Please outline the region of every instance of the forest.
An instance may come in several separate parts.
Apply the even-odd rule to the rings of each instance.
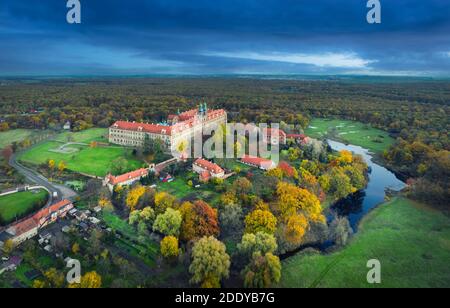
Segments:
[[[214,107],[222,107],[227,109],[230,121],[251,122],[283,122],[306,127],[312,118],[335,118],[359,121],[385,131],[396,139],[396,143],[380,157],[384,164],[394,171],[411,185],[411,196],[418,200],[437,205],[447,205],[450,196],[449,119],[450,85],[449,81],[410,79],[401,80],[384,78],[375,82],[365,78],[347,80],[269,80],[244,78],[88,78],[32,79],[24,80],[14,79],[2,80],[0,90],[0,131],[19,128],[46,129],[57,129],[69,120],[74,130],[79,131],[94,127],[107,127],[120,118],[132,121],[157,122],[165,119],[168,114],[192,107],[203,101]]]

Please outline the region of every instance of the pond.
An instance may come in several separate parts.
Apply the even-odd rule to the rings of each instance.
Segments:
[[[386,190],[400,191],[405,187],[405,183],[398,179],[394,173],[374,162],[371,154],[368,150],[358,146],[352,145],[346,145],[342,143],[331,140],[327,140],[332,149],[337,151],[346,150],[350,151],[363,157],[371,170],[369,177],[368,185],[365,190],[361,191],[346,199],[336,203],[332,208],[338,215],[348,217],[350,223],[353,230],[356,232],[360,221],[365,215],[378,205],[384,202],[386,193]]]

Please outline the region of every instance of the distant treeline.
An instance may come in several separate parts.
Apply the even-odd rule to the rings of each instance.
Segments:
[[[434,191],[442,192],[437,200],[433,198],[432,202],[440,202],[447,200],[449,192],[449,169],[448,165],[450,145],[448,138],[450,111],[450,81],[384,82],[369,83],[365,82],[275,80],[218,78],[202,79],[175,78],[87,79],[69,79],[41,80],[37,82],[13,82],[0,87],[0,121],[7,124],[3,128],[55,128],[70,120],[75,130],[81,130],[94,126],[107,127],[119,118],[134,121],[157,122],[165,119],[168,114],[194,107],[201,102],[206,102],[212,107],[223,107],[227,109],[231,121],[284,122],[304,125],[304,117],[333,117],[360,121],[389,132],[398,142],[383,156],[391,167],[413,178],[431,179],[437,175],[441,178],[426,184],[439,185]]]

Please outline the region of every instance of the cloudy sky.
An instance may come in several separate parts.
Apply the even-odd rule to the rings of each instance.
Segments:
[[[450,0],[382,0],[382,25],[369,25],[366,21],[366,0],[103,0],[82,0],[82,25],[69,25],[66,21],[66,0],[0,0],[0,75],[55,75],[164,74],[366,74],[450,76]]]

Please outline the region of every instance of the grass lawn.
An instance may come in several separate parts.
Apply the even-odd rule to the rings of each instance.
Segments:
[[[108,147],[100,147],[92,148],[88,146],[78,145],[70,145],[69,148],[73,149],[72,153],[53,152],[63,145],[59,142],[53,141],[49,141],[38,145],[23,153],[19,156],[19,160],[27,163],[36,164],[42,164],[51,159],[55,160],[57,166],[60,161],[65,162],[69,170],[103,177],[112,169],[113,161],[120,157],[124,157],[128,162],[127,169],[131,171],[140,168],[143,163],[132,157],[132,151],[131,149],[114,146]],[[73,134],[73,140],[80,142],[87,143],[91,140],[98,138],[102,135],[103,129],[93,129],[86,131]],[[60,134],[56,139],[64,139]]]
[[[13,194],[0,197],[0,218],[7,223],[12,222],[17,217],[22,217],[30,212],[33,208],[34,204],[40,201],[45,202],[48,197],[47,191],[43,190],[39,190],[37,193],[29,191],[24,192],[20,192]]]
[[[89,143],[92,141],[104,142],[108,142],[107,137],[108,133],[108,129],[104,128],[94,128],[78,132],[65,132],[58,135],[55,139],[56,141],[65,142],[70,142]]]
[[[178,176],[179,177],[176,177],[174,181],[169,183],[164,183],[160,182],[157,184],[158,188],[159,191],[163,191],[168,193],[174,196],[179,199],[182,199],[197,191],[197,189],[195,188],[190,187],[187,183],[187,178]]]
[[[23,129],[15,129],[17,130],[12,130],[5,132],[1,132],[0,135],[0,149],[2,149],[7,146],[13,143],[14,142],[18,142],[22,141],[27,138],[32,136],[34,132],[33,130]]]
[[[283,262],[281,287],[450,287],[450,218],[438,211],[403,198],[398,198],[380,206],[372,212],[362,221],[359,232],[347,247],[340,251],[329,255],[314,254],[310,255],[297,255]],[[381,263],[381,275],[382,283],[378,285],[369,285],[366,280],[368,269],[366,265],[369,259],[378,259]]]
[[[209,184],[201,183],[199,188],[191,187],[188,184],[188,179],[193,177],[197,179],[199,175],[192,173],[188,173],[183,176],[178,175],[175,180],[169,183],[157,182],[157,190],[160,191],[166,192],[176,197],[177,199],[182,200],[194,201],[195,200],[202,200],[208,203],[212,206],[216,206],[220,198],[221,194],[216,192],[213,184]],[[231,183],[238,177],[232,176],[226,180],[227,183]]]
[[[309,127],[306,129],[305,133],[313,138],[322,138],[325,136],[338,141],[342,141],[366,148],[375,153],[381,153],[392,145],[395,141],[387,132],[373,128],[368,125],[354,121],[331,119],[319,119],[317,118],[312,120]]]

